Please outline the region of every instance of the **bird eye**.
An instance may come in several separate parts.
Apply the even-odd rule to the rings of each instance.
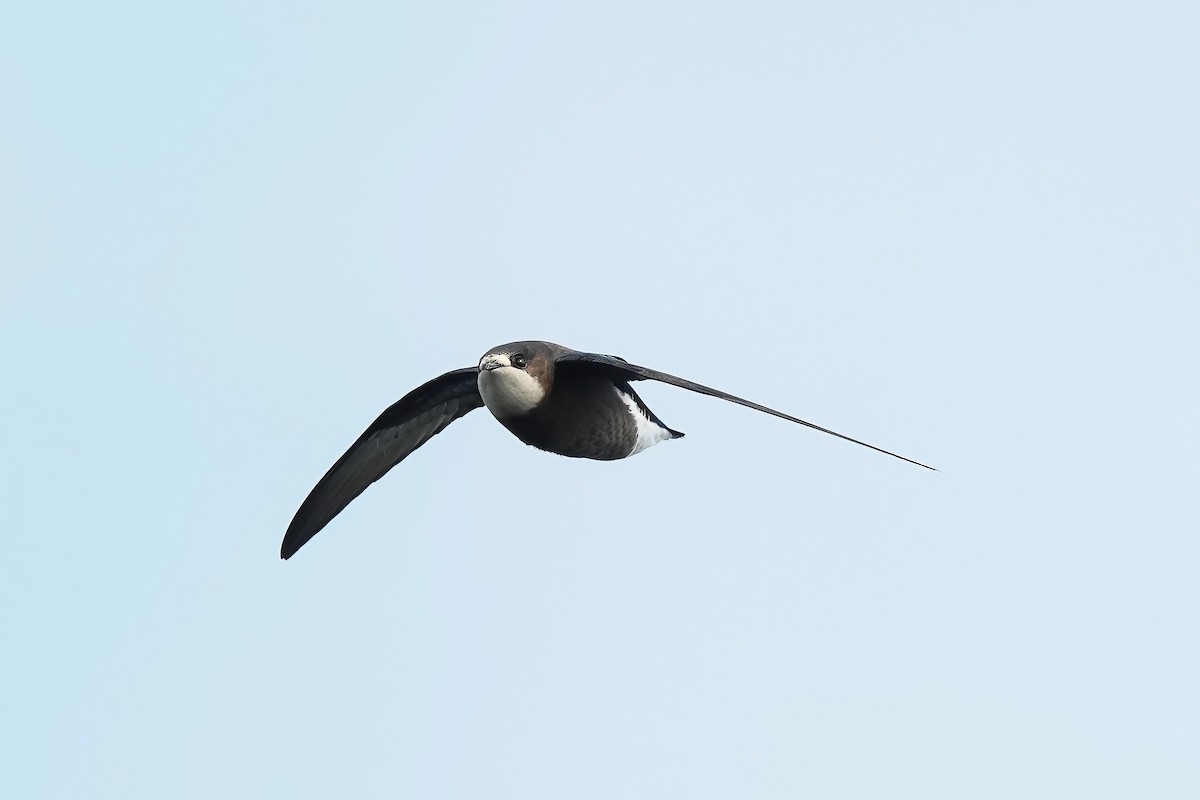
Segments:
[[[523,355],[518,354],[511,356],[510,362],[513,366],[519,369],[524,369],[527,365],[527,360]]]

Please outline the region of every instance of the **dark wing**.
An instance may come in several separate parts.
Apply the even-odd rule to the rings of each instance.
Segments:
[[[323,528],[355,498],[397,464],[456,419],[484,405],[477,386],[478,368],[472,367],[452,371],[419,387],[385,410],[328,471],[312,490],[300,507],[288,528],[282,543],[281,558],[287,559]]]
[[[900,455],[758,404],[694,382],[627,362],[619,357],[573,351],[557,357],[556,364],[581,364],[593,365],[622,380],[655,380],[728,401],[788,420],[860,445],[927,469],[933,468]]]

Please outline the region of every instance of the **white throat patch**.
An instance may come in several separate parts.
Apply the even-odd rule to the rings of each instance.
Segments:
[[[505,418],[521,416],[533,410],[545,397],[545,393],[540,382],[525,371],[508,365],[489,370],[481,370],[478,377],[478,386],[486,407],[497,418]]]
[[[637,437],[632,450],[628,455],[632,456],[660,442],[673,437],[669,430],[649,419],[647,415],[642,411],[633,397],[614,386],[615,391],[628,408],[635,421]]]

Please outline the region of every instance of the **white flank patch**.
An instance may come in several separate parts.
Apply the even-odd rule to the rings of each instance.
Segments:
[[[545,396],[540,382],[523,370],[508,365],[489,370],[481,370],[478,379],[480,393],[488,410],[497,418],[504,418],[524,415],[536,407]]]
[[[672,438],[672,434],[667,429],[651,420],[646,416],[632,397],[614,386],[615,391],[629,409],[636,423],[637,437],[629,456],[634,455],[664,440]]]

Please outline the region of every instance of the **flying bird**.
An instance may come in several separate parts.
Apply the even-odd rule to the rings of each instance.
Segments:
[[[281,549],[282,559],[290,558],[365,489],[452,422],[482,405],[521,442],[562,456],[613,461],[632,456],[660,442],[685,435],[664,425],[632,388],[631,381],[654,380],[739,404],[843,439],[928,469],[932,467],[761,405],[697,383],[633,364],[614,356],[582,352],[544,341],[521,341],[493,347],[480,359],[478,366],[453,370],[415,389],[384,411],[334,464],[306,497],[285,533]]]

